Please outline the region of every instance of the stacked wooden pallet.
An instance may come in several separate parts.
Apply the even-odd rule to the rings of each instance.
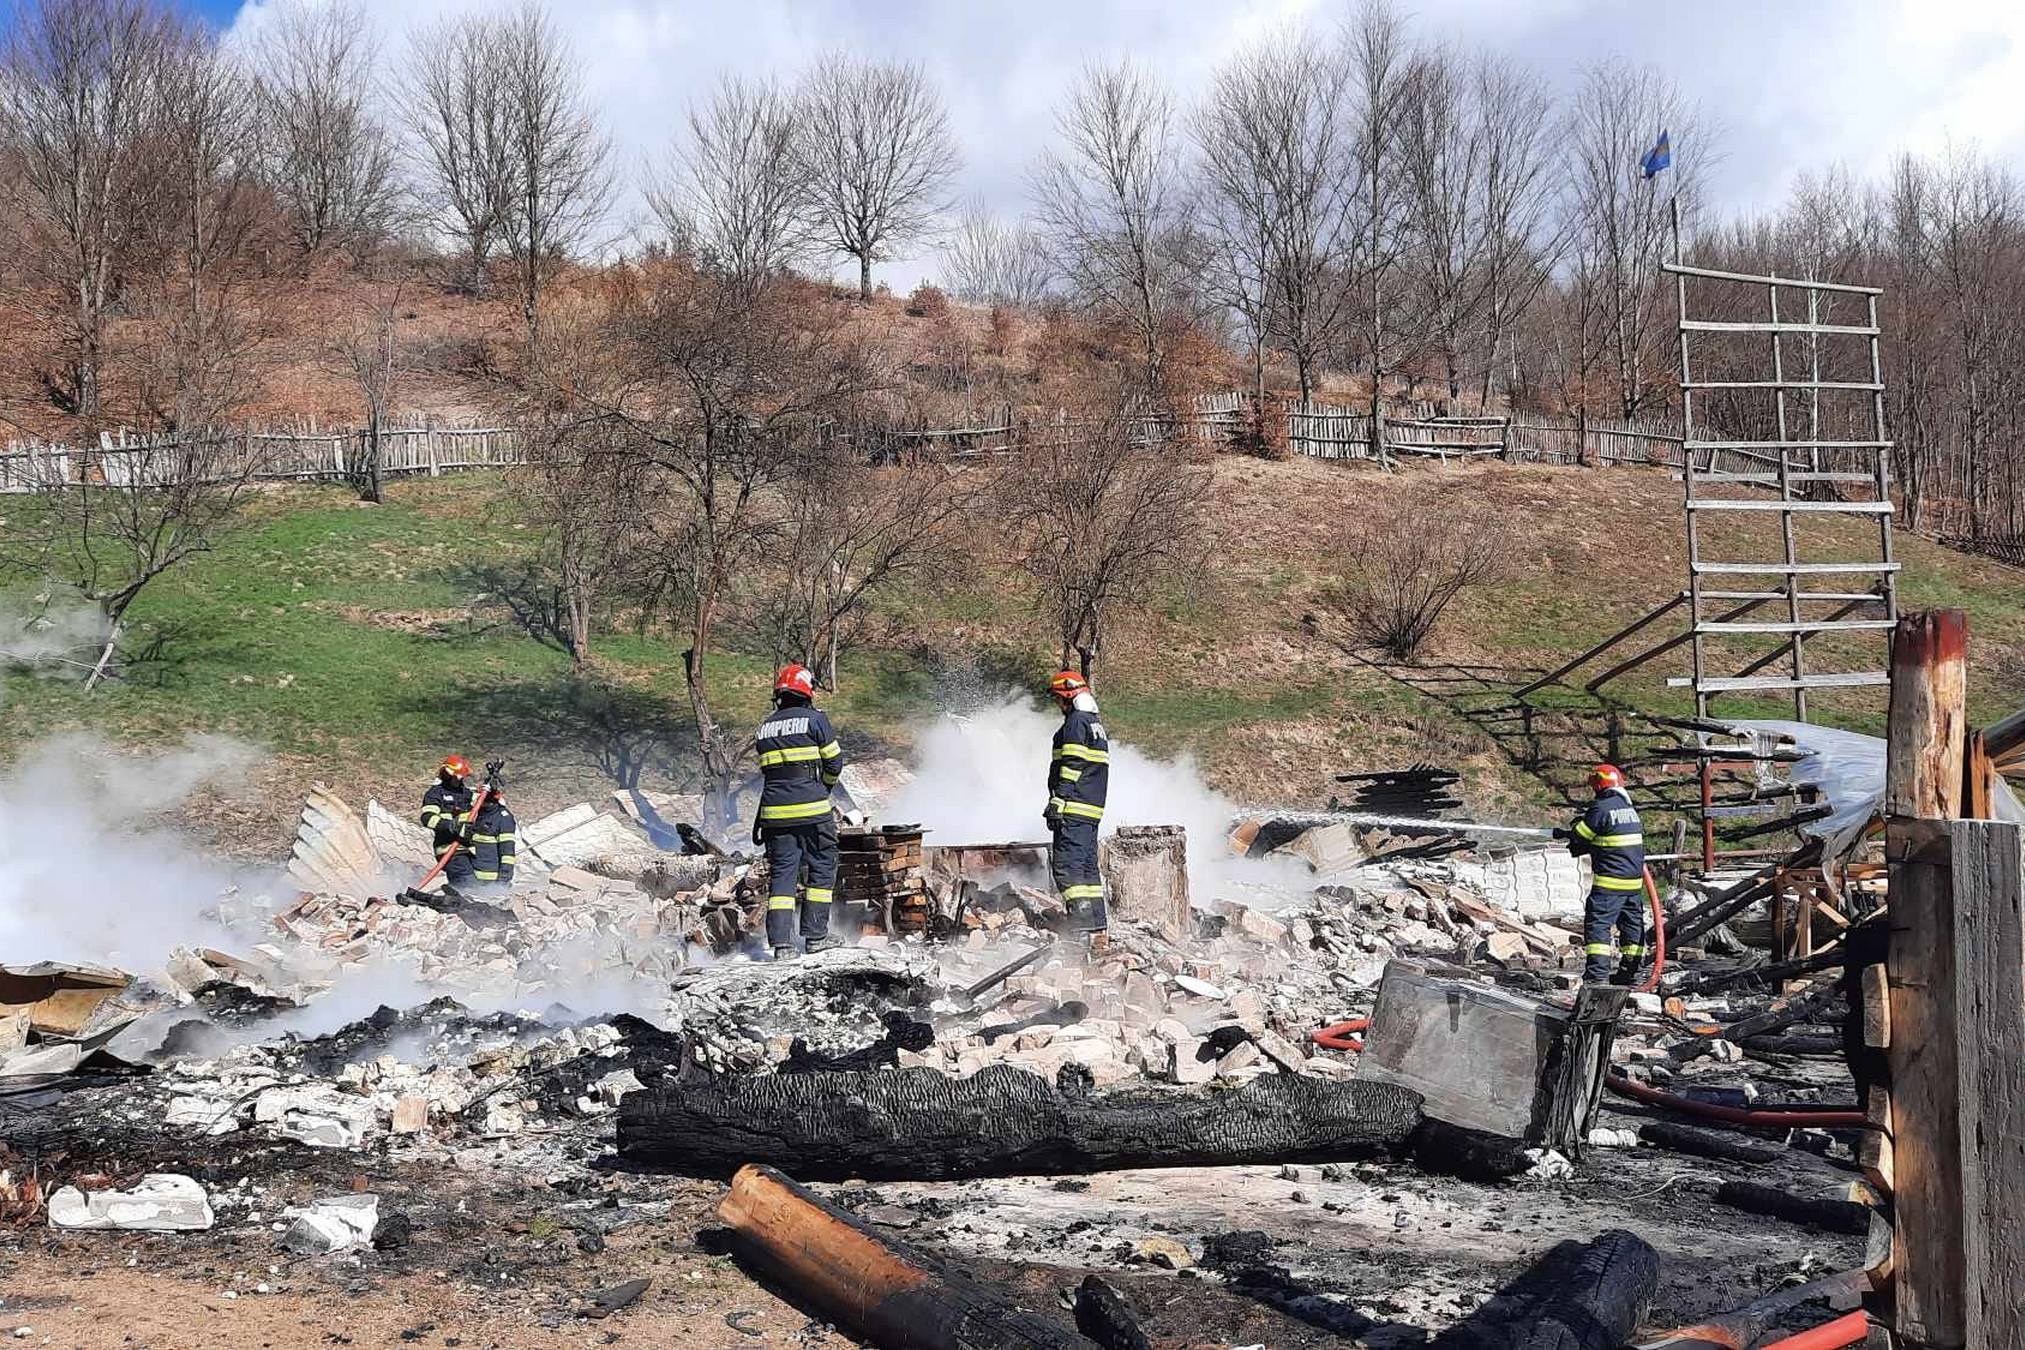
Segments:
[[[934,900],[924,875],[923,829],[910,824],[867,829],[844,829],[839,836],[840,859],[836,890],[839,903],[862,905],[867,928],[892,934],[929,932],[934,916]]]

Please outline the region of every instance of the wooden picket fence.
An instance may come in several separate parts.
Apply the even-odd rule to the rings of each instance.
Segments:
[[[336,481],[346,479],[362,448],[363,430],[352,427],[329,429],[301,426],[191,435],[102,434],[96,448],[16,439],[0,450],[0,493],[21,493],[66,484],[92,483],[115,487],[148,487],[187,482],[194,476],[269,481]],[[383,427],[379,436],[382,477],[435,476],[448,471],[501,468],[526,463],[519,436],[511,427],[427,423]]]

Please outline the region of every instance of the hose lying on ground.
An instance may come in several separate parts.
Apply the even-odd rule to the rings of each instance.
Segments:
[[[1732,1124],[1779,1128],[1863,1128],[1869,1123],[1864,1111],[1854,1108],[1825,1108],[1817,1110],[1761,1110],[1727,1107],[1695,1101],[1653,1088],[1621,1073],[1613,1073],[1606,1078],[1606,1085],[1611,1091],[1644,1103]]]

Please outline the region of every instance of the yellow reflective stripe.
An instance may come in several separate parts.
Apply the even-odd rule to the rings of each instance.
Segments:
[[[497,844],[502,837],[495,834],[480,834],[474,833],[469,842],[476,844],[480,843]]]
[[[1592,842],[1599,847],[1623,847],[1642,846],[1643,840],[1642,832],[1636,832],[1595,836]]]
[[[1090,819],[1101,819],[1104,808],[1100,805],[1068,801],[1057,797],[1051,799],[1051,805],[1058,813]]]
[[[421,812],[422,820],[425,825],[432,825],[445,814],[441,809],[432,805],[426,805]]]
[[[820,748],[812,746],[796,746],[760,752],[758,762],[761,767],[770,767],[788,763],[813,762],[824,756]]]
[[[1060,780],[1066,782],[1079,782],[1082,775],[1081,771],[1064,766],[1058,770]]]
[[[793,910],[796,906],[796,898],[791,895],[786,896],[774,895],[769,898],[769,910]]]
[[[816,818],[830,814],[832,808],[828,799],[813,802],[785,804],[761,807],[759,817],[761,821],[803,820]]]
[[[1642,888],[1643,883],[1641,878],[1622,878],[1598,875],[1593,877],[1593,886],[1597,889],[1616,891],[1635,891]]]
[[[486,881],[495,881],[499,879],[499,873],[495,871],[474,870],[474,876],[477,880]]]
[[[805,898],[808,902],[822,904],[832,903],[833,898],[833,890],[829,888],[820,888],[811,886],[806,889]]]
[[[1646,954],[1648,949],[1643,944],[1628,944],[1619,948],[1622,954],[1628,956],[1642,956]]]
[[[838,757],[841,753],[841,748],[839,743],[833,740],[820,747],[819,752],[821,757],[826,759]]]
[[[1056,750],[1056,758],[1074,758],[1093,763],[1108,763],[1108,751],[1085,746],[1078,743],[1065,743]]]
[[[1065,900],[1073,900],[1101,898],[1103,894],[1102,884],[1082,884],[1063,887],[1061,891],[1061,898]]]
[[[1574,833],[1586,841],[1592,842],[1597,838],[1594,831],[1585,820],[1578,820],[1574,826]]]
[[[1616,950],[1610,943],[1587,943],[1584,949],[1586,955],[1610,955]]]

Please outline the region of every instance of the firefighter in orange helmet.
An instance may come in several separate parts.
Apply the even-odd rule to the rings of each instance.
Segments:
[[[814,682],[811,672],[799,663],[782,667],[774,683],[774,707],[757,731],[755,746],[764,784],[754,827],[754,841],[764,846],[771,876],[766,925],[766,937],[775,959],[790,959],[797,954],[797,937],[811,953],[839,945],[840,939],[829,932],[838,862],[837,823],[830,795],[844,765],[841,749],[827,716],[813,704]]]

